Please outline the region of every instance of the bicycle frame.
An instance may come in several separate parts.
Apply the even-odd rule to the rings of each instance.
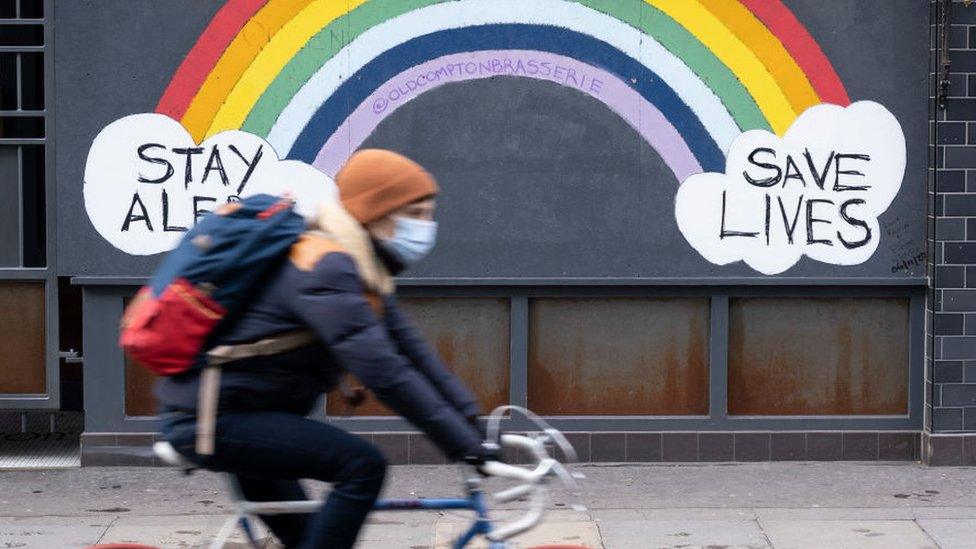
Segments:
[[[489,519],[487,506],[485,502],[485,495],[479,488],[469,486],[469,496],[465,498],[437,498],[387,499],[377,501],[374,507],[376,511],[436,510],[467,510],[474,511],[476,515],[473,523],[463,535],[454,541],[453,549],[461,549],[465,547],[476,537],[480,535],[488,536],[492,530],[492,525]],[[507,545],[503,542],[489,542],[490,549],[504,549]]]
[[[456,510],[466,510],[475,512],[474,523],[453,543],[453,549],[463,549],[479,535],[487,536],[494,530],[489,518],[485,494],[481,489],[479,479],[471,479],[465,483],[469,495],[465,498],[428,498],[386,499],[378,500],[373,507],[374,511]],[[238,515],[229,521],[230,525],[239,524],[252,544],[257,544],[248,516],[263,514],[308,513],[316,511],[322,502],[302,501],[274,503],[250,502],[238,511]],[[503,542],[489,541],[489,549],[505,549],[508,545]],[[221,546],[229,530],[225,527],[218,536]],[[239,489],[232,477],[230,477],[232,492],[238,493]]]
[[[545,511],[546,489],[544,483],[550,476],[559,480],[574,495],[579,496],[576,478],[584,478],[582,474],[571,472],[550,456],[545,447],[547,443],[560,448],[570,463],[576,461],[575,451],[563,435],[529,410],[515,406],[506,405],[498,408],[489,416],[487,443],[496,446],[518,448],[525,456],[534,458],[536,465],[534,469],[526,469],[496,461],[488,461],[481,467],[481,473],[493,477],[515,480],[523,484],[491,495],[493,501],[504,503],[528,496],[529,511],[523,518],[504,524],[494,526],[489,518],[482,478],[472,474],[465,483],[467,498],[420,498],[379,500],[373,510],[386,511],[431,510],[466,510],[475,512],[473,524],[453,543],[454,549],[464,549],[476,536],[483,535],[488,540],[490,549],[504,549],[509,546],[504,540],[533,528],[541,521]],[[210,545],[211,549],[220,549],[236,527],[241,527],[251,545],[257,547],[256,538],[249,517],[264,515],[315,513],[320,509],[322,502],[309,500],[268,502],[247,501],[234,475],[227,476],[235,512],[223,525]],[[542,433],[541,437],[500,433],[500,418],[507,411],[519,412],[538,425]],[[195,466],[184,458],[166,440],[154,443],[153,451],[165,463],[191,470]],[[574,504],[574,509],[585,510],[583,504]]]

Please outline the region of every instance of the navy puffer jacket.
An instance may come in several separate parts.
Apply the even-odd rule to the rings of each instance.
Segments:
[[[320,394],[335,387],[345,370],[354,375],[386,405],[422,430],[453,460],[477,454],[481,438],[466,418],[479,414],[479,407],[470,392],[452,375],[400,311],[393,296],[380,297],[364,292],[364,283],[352,256],[322,237],[307,236],[295,247],[300,249],[262,284],[263,289],[214,344],[223,345],[247,343],[302,329],[311,329],[317,337],[316,343],[278,355],[243,359],[222,366],[218,409],[220,413],[263,410],[308,414]],[[200,380],[199,370],[158,380],[154,393],[164,409],[196,413]]]

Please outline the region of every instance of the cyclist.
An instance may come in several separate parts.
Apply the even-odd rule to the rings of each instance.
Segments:
[[[426,255],[435,243],[437,225],[433,218],[438,184],[420,165],[397,153],[373,149],[356,152],[336,177],[340,202],[321,205],[315,229],[303,235],[290,251],[289,257],[261,286],[261,290],[228,328],[215,337],[213,350],[243,348],[276,336],[309,330],[315,335],[296,348],[232,361],[221,369],[212,452],[198,451],[198,394],[201,383],[200,369],[159,380],[154,390],[162,409],[164,437],[185,457],[204,468],[236,474],[246,498],[256,501],[298,500],[307,498],[298,479],[316,479],[334,484],[321,510],[315,515],[284,515],[261,517],[286,547],[350,548],[382,487],[386,465],[383,454],[367,440],[328,424],[306,418],[320,394],[337,386],[344,371],[353,374],[383,403],[418,427],[452,460],[478,464],[492,456],[483,448],[476,421],[480,410],[470,392],[449,371],[401,313],[394,298],[393,276]]]

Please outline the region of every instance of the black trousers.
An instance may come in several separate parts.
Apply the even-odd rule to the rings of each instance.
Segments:
[[[261,516],[263,520],[286,547],[341,549],[352,547],[365,520],[380,492],[386,472],[386,462],[381,452],[368,441],[333,426],[292,414],[277,412],[220,413],[216,425],[215,450],[213,456],[200,456],[194,453],[196,417],[170,413],[164,416],[163,434],[179,452],[206,469],[235,474],[245,495],[251,501],[303,500],[308,498],[297,480],[312,479],[333,483],[333,488],[321,510],[315,514]]]

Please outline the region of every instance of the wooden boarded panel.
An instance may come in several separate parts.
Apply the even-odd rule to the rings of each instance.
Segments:
[[[883,415],[908,414],[908,369],[909,299],[885,298],[811,298],[807,299],[749,298],[732,300],[730,304],[729,373],[729,413],[736,415]]]
[[[474,394],[486,413],[495,407],[509,402],[510,326],[509,300],[505,299],[473,298],[423,298],[425,299],[403,299],[400,304],[403,311],[411,320],[426,340],[433,346],[444,361]],[[371,396],[367,403],[355,410],[354,416],[386,416],[394,413]],[[347,415],[349,411],[336,391],[328,397],[328,415]]]
[[[708,413],[709,303],[707,299],[615,299],[536,299],[530,305],[528,404],[535,413],[550,415],[704,415]]]
[[[125,398],[124,407],[126,416],[152,416],[157,414],[157,403],[152,393],[152,388],[156,378],[154,374],[133,360],[125,358]]]
[[[157,403],[152,393],[152,388],[157,376],[126,355],[124,358],[125,370],[124,384],[125,388],[124,403],[124,414],[129,417],[152,416],[157,415]],[[133,298],[125,298],[122,306],[127,307]]]
[[[42,394],[46,392],[45,313],[45,289],[43,283],[31,282],[5,282],[0,285],[0,357],[0,394]]]

